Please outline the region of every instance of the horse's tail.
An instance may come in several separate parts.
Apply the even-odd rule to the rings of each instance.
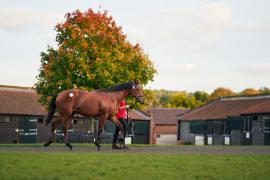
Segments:
[[[56,107],[56,99],[58,95],[54,95],[51,100],[49,107],[48,113],[45,119],[45,126],[49,124],[51,121],[54,115],[54,114]]]

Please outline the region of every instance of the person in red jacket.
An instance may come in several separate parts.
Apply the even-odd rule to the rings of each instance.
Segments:
[[[124,129],[124,134],[122,135],[123,139],[122,142],[123,140],[122,144],[123,142],[123,148],[127,149],[128,148],[125,144],[125,138],[128,131],[127,114],[127,108],[130,106],[126,105],[125,99],[124,101],[119,102],[119,110],[116,116],[122,125]],[[115,131],[115,133],[114,134],[112,148],[115,149],[120,149],[122,148],[116,145],[118,138],[120,129],[117,125]]]

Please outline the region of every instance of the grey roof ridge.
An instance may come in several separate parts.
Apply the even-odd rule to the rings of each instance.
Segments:
[[[221,97],[221,101],[237,100],[251,100],[262,99],[267,98],[267,99],[269,98],[270,100],[270,94],[259,94],[255,95],[249,95],[233,96],[227,96]]]

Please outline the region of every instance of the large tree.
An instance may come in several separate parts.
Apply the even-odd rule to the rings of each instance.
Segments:
[[[117,26],[112,17],[108,15],[106,11],[102,12],[94,12],[91,8],[83,13],[78,10],[72,13],[66,14],[64,22],[57,24],[55,28],[57,33],[56,38],[58,45],[56,49],[49,46],[46,52],[41,52],[41,65],[35,86],[36,90],[41,96],[41,103],[46,104],[49,97],[64,90],[76,87],[82,89],[89,90],[108,87],[116,84],[125,82],[136,79],[145,85],[149,81],[153,80],[153,77],[156,72],[152,62],[142,49],[139,44],[133,45],[128,41],[120,26]]]

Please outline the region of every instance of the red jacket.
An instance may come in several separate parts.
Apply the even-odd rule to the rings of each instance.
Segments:
[[[126,104],[125,101],[121,101],[119,104],[120,107],[118,112],[116,116],[119,120],[120,119],[123,118],[121,119],[126,119],[126,112],[127,114],[126,110],[126,106],[125,108]]]

